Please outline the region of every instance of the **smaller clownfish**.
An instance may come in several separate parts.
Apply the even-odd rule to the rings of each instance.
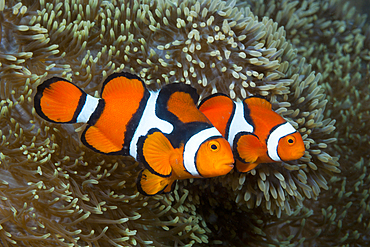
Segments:
[[[81,138],[82,143],[94,151],[105,154],[131,156],[144,164],[145,169],[140,172],[137,182],[138,190],[145,195],[155,195],[164,192],[170,192],[174,186],[176,180],[181,179],[221,176],[227,174],[233,167],[234,160],[232,151],[228,142],[223,138],[221,134],[199,110],[196,105],[199,97],[195,89],[188,85],[177,83],[165,85],[160,91],[149,91],[142,80],[138,76],[127,73],[115,73],[107,77],[102,86],[101,97],[97,98],[89,95],[72,83],[62,78],[54,77],[45,81],[37,87],[37,92],[34,99],[34,107],[39,116],[51,122],[58,123],[87,123],[87,126],[83,132]]]
[[[305,152],[305,147],[301,136],[293,126],[272,110],[271,103],[265,99],[258,96],[253,96],[246,99],[242,102],[235,102],[226,95],[222,94],[214,94],[204,99],[198,107],[201,112],[205,114],[212,123],[228,141],[233,150],[236,163],[235,168],[240,172],[247,172],[253,169],[260,163],[267,163],[296,160],[302,157]]]

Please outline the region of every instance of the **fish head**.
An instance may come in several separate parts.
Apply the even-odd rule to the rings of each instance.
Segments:
[[[234,160],[232,151],[230,146],[228,142],[222,137],[217,137],[219,138],[214,138],[206,141],[201,144],[197,153],[196,158],[197,168],[200,174],[204,177],[212,177],[224,175],[228,173],[233,167]]]
[[[286,161],[295,160],[300,158],[304,155],[305,151],[305,148],[304,143],[301,136],[299,132],[295,132],[293,133],[283,137],[279,140],[278,149],[278,154],[281,159],[281,160]]]

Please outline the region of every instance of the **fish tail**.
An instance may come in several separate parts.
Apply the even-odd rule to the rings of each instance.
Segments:
[[[91,96],[87,94],[81,89],[72,83],[62,78],[54,77],[45,81],[37,87],[37,92],[34,99],[34,106],[37,113],[46,120],[56,123],[76,123],[80,122],[87,123],[97,111],[96,110],[104,104],[103,100]]]
[[[152,196],[163,193],[168,193],[172,191],[174,187],[175,183],[174,179],[170,177],[162,177],[152,173],[147,169],[143,169],[140,173],[137,180],[137,185],[138,191],[144,195],[148,196]]]

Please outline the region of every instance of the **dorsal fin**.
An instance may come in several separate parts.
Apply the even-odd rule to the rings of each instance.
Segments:
[[[199,106],[198,105],[199,109],[211,122],[220,132],[225,137],[225,132],[229,124],[230,118],[233,112],[234,108],[234,104],[232,100],[225,94],[218,93],[210,96],[202,100]]]
[[[149,97],[149,93],[145,86],[144,82],[137,76],[127,73],[114,73],[106,78],[103,84],[101,95],[105,103],[104,109],[101,113],[100,117],[92,124],[92,127],[86,129],[81,138],[84,144],[97,151],[107,154],[118,154],[129,155],[129,146],[134,132],[142,115],[147,101]]]
[[[158,107],[157,105],[158,112],[158,116],[165,119],[168,117],[165,113],[160,111],[159,109],[167,109],[167,112],[173,115],[182,123],[199,122],[211,123],[204,114],[199,111],[196,105],[198,101],[199,97],[195,89],[188,85],[180,83],[166,84],[161,90],[158,97]]]
[[[215,93],[203,99],[199,105],[198,108],[201,109],[201,108],[205,110],[209,108],[216,108],[223,107],[226,105],[230,106],[233,105],[233,102],[231,98],[225,94],[221,93]]]
[[[248,98],[247,98],[243,101],[249,106],[247,107],[254,106],[255,106],[271,110],[272,108],[272,106],[270,102],[266,99],[261,96],[253,96]]]
[[[119,73],[114,73],[108,76],[103,83],[101,94],[101,98],[105,99],[113,97],[126,97],[130,99],[128,100],[139,101],[143,96],[144,92],[148,91],[144,83],[141,78],[136,75],[126,72],[121,72]]]

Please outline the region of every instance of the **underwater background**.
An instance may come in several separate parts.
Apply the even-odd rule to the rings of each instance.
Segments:
[[[102,1],[98,0],[10,1],[0,0],[0,243],[4,246],[364,246],[370,245],[370,142],[370,50],[369,1],[316,0],[292,1],[284,0],[232,1],[210,0]],[[57,125],[43,121],[33,109],[33,99],[37,86],[49,77],[58,76],[71,80],[91,95],[99,95],[102,81],[111,73],[124,70],[139,75],[152,90],[176,81],[191,84],[203,98],[213,93],[222,92],[237,100],[253,95],[261,95],[268,98],[276,111],[290,122],[302,135],[306,148],[305,156],[295,161],[260,165],[247,174],[232,172],[222,177],[207,179],[192,179],[179,182],[172,194],[147,197],[138,193],[135,182],[142,166],[129,157],[99,155],[82,145],[79,138],[84,125]]]

